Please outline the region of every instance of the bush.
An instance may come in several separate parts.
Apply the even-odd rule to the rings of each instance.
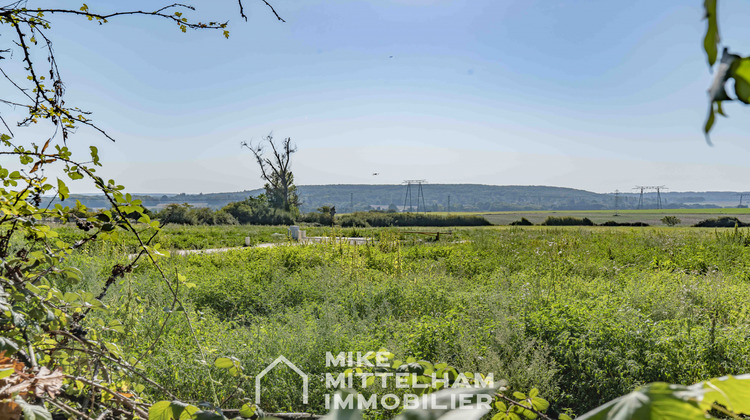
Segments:
[[[294,224],[296,213],[271,208],[264,194],[254,197],[249,197],[243,201],[230,203],[220,210],[230,214],[241,224],[266,225],[289,225]]]
[[[547,226],[593,226],[595,225],[590,219],[586,218],[578,218],[566,216],[567,217],[556,217],[550,216],[541,224]]]
[[[697,227],[725,227],[729,228],[740,227],[746,227],[750,225],[741,221],[735,217],[721,217],[713,219],[707,219],[697,223],[692,226]]]
[[[671,227],[681,223],[681,220],[675,216],[666,216],[659,220],[664,224]]]
[[[340,223],[342,227],[370,227],[370,224],[363,218],[359,216],[346,216],[341,218]]]
[[[358,212],[343,216],[340,220],[340,224],[345,227],[354,226],[365,227],[368,225],[374,227],[415,226],[446,227],[451,226],[487,226],[492,224],[481,216],[443,216],[430,214],[416,213],[400,213],[376,211]]]
[[[164,224],[170,223],[188,225],[194,225],[198,224],[198,219],[191,205],[186,203],[184,204],[170,204],[157,214],[158,219]]]
[[[640,222],[624,222],[608,221],[603,223],[599,224],[599,226],[626,226],[641,227],[645,227],[650,225],[648,223]]]
[[[219,210],[214,213],[214,225],[234,225],[238,224],[237,219],[228,212],[221,210]]]
[[[298,221],[309,223],[314,223],[318,224],[322,226],[332,226],[334,223],[335,207],[323,206],[319,208],[318,207],[317,212],[310,212],[303,215]]]
[[[520,220],[516,221],[510,223],[511,226],[531,226],[534,224],[525,218],[521,218]]]

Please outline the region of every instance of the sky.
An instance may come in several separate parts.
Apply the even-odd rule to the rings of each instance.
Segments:
[[[123,17],[102,25],[75,18],[54,17],[52,39],[68,93],[66,102],[94,112],[93,119],[116,139],[114,143],[84,128],[68,142],[74,150],[87,150],[89,144],[98,145],[104,166],[99,173],[115,179],[130,191],[145,193],[202,193],[248,190],[262,187],[259,169],[240,142],[258,142],[271,132],[278,141],[289,136],[298,147],[292,166],[297,184],[395,184],[407,179],[424,179],[431,183],[476,183],[498,185],[545,185],[578,188],[598,192],[627,191],[636,185],[666,185],[671,191],[750,190],[750,110],[735,102],[724,107],[730,118],[717,121],[710,147],[701,133],[708,106],[706,93],[711,77],[701,45],[705,27],[701,0],[281,0],[270,1],[286,22],[278,22],[260,0],[244,0],[248,21],[241,20],[236,1],[191,1],[197,10],[184,15],[201,20],[229,20],[229,40],[218,32],[181,30],[154,17]],[[736,52],[750,54],[750,2],[720,2],[719,17],[723,43]],[[105,12],[124,7],[150,9],[160,1],[91,1],[89,10]],[[93,186],[72,184],[72,192],[93,192]],[[80,3],[61,0],[54,5],[80,7]],[[44,5],[44,1],[29,1],[30,8]]]

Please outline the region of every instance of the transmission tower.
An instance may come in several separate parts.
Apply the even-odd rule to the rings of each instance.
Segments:
[[[637,209],[642,209],[643,207],[643,201],[644,191],[650,187],[644,186],[637,186],[633,188],[633,189],[637,191],[639,190],[640,192]]]
[[[426,208],[422,186],[422,184],[428,182],[425,180],[406,180],[402,182],[407,185],[404,206],[404,210],[406,210],[408,201],[409,205],[409,212],[413,211],[412,188],[412,184],[417,184],[417,212],[425,212]]]
[[[669,189],[662,185],[663,186],[658,186],[650,187],[650,188],[655,190],[657,194],[657,208],[662,210],[663,206],[662,205],[661,192],[666,190]]]
[[[644,191],[655,191],[657,195],[657,209],[662,209],[663,208],[661,196],[661,192],[669,189],[662,185],[660,186],[637,186],[632,189],[640,192],[638,204],[638,209],[642,209],[644,204]]]
[[[736,194],[740,197],[739,200],[739,205],[736,207],[740,208],[743,208],[743,199],[745,196],[749,196],[750,194],[746,193],[740,193]]]

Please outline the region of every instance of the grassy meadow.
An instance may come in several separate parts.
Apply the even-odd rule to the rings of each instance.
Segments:
[[[268,412],[324,412],[325,352],[389,350],[399,356],[449,363],[464,371],[492,373],[496,379],[506,379],[512,389],[538,388],[552,403],[551,412],[571,411],[580,414],[647,382],[693,383],[714,376],[750,372],[750,232],[746,229],[621,228],[535,227],[459,228],[437,242],[393,229],[338,229],[333,234],[376,237],[377,243],[365,246],[334,244],[239,249],[217,254],[177,256],[162,259],[162,268],[172,279],[178,273],[186,277],[179,289],[183,307],[176,306],[153,265],[145,261],[112,287],[104,301],[113,309],[110,319],[87,318],[85,328],[98,328],[119,338],[121,352],[183,401],[210,401],[212,388],[229,407],[240,407],[244,398],[254,398],[254,383],[240,383],[243,393],[232,392],[236,380],[212,365],[217,357],[235,356],[252,377],[282,354],[311,376],[310,405],[301,405],[301,380],[288,368],[278,368],[265,377],[261,407]],[[241,245],[247,235],[256,243],[269,242],[287,231],[284,227],[219,227],[168,227],[159,241],[164,249],[194,249]],[[98,244],[71,258],[70,264],[82,270],[82,283],[69,286],[71,291],[84,290],[97,294],[113,263],[124,262],[135,245],[126,241]],[[155,398],[171,398],[143,382],[146,392]],[[192,343],[195,336],[206,348],[205,360]],[[333,232],[327,228],[314,228],[307,235],[327,235]],[[186,323],[181,308],[193,318],[193,329]],[[61,235],[75,237],[74,229],[61,228]],[[385,418],[387,413],[369,412],[370,418]],[[123,329],[106,329],[114,323],[122,323]],[[159,345],[151,344],[161,334]]]

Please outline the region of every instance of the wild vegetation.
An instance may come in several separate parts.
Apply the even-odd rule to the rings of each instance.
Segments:
[[[226,23],[187,19],[192,7],[174,3],[149,12],[136,10],[100,14],[83,5],[80,9],[27,9],[23,0],[0,7],[0,29],[14,41],[0,53],[20,64],[20,72],[4,76],[17,90],[1,102],[22,110],[18,128],[48,121],[51,135],[16,136],[3,119],[0,154],[14,159],[14,166],[0,170],[0,416],[11,419],[94,418],[225,419],[227,406],[238,407],[240,417],[258,417],[258,409],[247,401],[254,394],[251,377],[282,353],[313,377],[309,406],[301,403],[299,384],[289,371],[278,370],[266,377],[263,408],[272,411],[328,411],[323,403],[324,352],[381,350],[389,355],[387,369],[417,373],[423,380],[427,371],[480,372],[471,381],[484,379],[483,371],[504,380],[488,391],[494,398],[493,420],[546,417],[599,409],[581,418],[602,418],[615,412],[625,417],[650,418],[656,405],[681,418],[705,418],[709,412],[735,417],[749,414],[747,377],[730,376],[749,371],[747,271],[750,236],[736,221],[734,231],[558,228],[459,229],[449,242],[404,239],[397,229],[363,230],[378,239],[360,247],[333,241],[317,245],[252,248],[213,254],[165,257],[163,247],[204,247],[221,240],[221,228],[202,227],[156,240],[162,227],[125,188],[96,174],[101,161],[94,145],[82,159],[73,155],[66,143],[79,127],[88,127],[110,137],[88,118],[89,113],[64,102],[65,89],[51,44],[51,16],[64,14],[103,24],[117,17],[145,15],[174,23],[180,29],[217,29],[227,38]],[[738,98],[747,103],[748,60],[725,51],[712,92],[707,133],[727,97],[723,84],[733,77]],[[104,196],[109,209],[91,213],[81,203],[42,205],[42,196],[54,193],[61,201],[70,197],[68,182],[89,179]],[[296,202],[291,174],[268,174],[270,208],[295,214]],[[709,24],[705,47],[712,65],[717,57],[716,1],[705,1]],[[207,225],[238,220],[244,210],[242,202],[219,221],[213,213],[184,211],[179,217],[203,218]],[[277,163],[285,170],[293,149],[287,139],[281,154],[272,146]],[[367,418],[391,418],[399,409],[365,411]],[[251,243],[278,233],[275,228],[262,228]],[[421,224],[420,214],[391,217],[391,226],[406,218]],[[48,180],[43,171],[55,166],[64,179]],[[688,388],[653,381],[688,383],[711,379]],[[365,382],[357,390],[367,393],[381,385]],[[258,164],[275,166],[253,148]],[[631,394],[598,406],[635,388]],[[414,413],[401,418],[427,418]]]
[[[395,229],[364,229],[359,235],[373,235],[380,240],[370,247],[340,244],[239,250],[220,254],[173,257],[163,261],[164,270],[181,272],[186,278],[179,292],[183,307],[195,321],[195,332],[213,359],[234,356],[249,376],[258,373],[281,353],[314,378],[326,373],[324,352],[388,350],[399,357],[446,363],[462,371],[493,373],[496,379],[507,379],[510,389],[525,391],[535,387],[551,404],[548,413],[584,412],[649,382],[693,383],[713,377],[750,371],[750,349],[744,335],[748,327],[750,233],[742,229],[723,233],[690,229],[566,228],[513,228],[460,228],[452,241],[424,242],[402,236]],[[87,320],[86,329],[121,321],[124,329],[112,332],[124,357],[138,357],[148,377],[169,385],[169,391],[183,401],[212,400],[211,380],[194,365],[200,357],[190,340],[185,319],[164,311],[173,300],[152,264],[142,264],[116,283],[105,303],[114,310]],[[322,385],[311,385],[310,406],[301,405],[300,383],[291,371],[281,369],[264,378],[263,410],[325,412]],[[68,291],[95,292],[109,261],[126,261],[127,248],[116,241],[94,246],[71,260],[71,266],[82,270],[82,282]],[[253,384],[227,381],[212,386],[228,407],[240,407],[244,397],[254,397]],[[235,228],[214,227],[172,228],[186,238],[210,231],[216,239]],[[173,397],[143,382],[143,395],[153,400]],[[165,322],[164,345],[148,350],[157,332],[151,327]],[[257,228],[256,234],[267,237],[279,228]],[[219,368],[214,368],[214,378],[232,378]],[[381,418],[385,413],[371,412],[370,418]]]

